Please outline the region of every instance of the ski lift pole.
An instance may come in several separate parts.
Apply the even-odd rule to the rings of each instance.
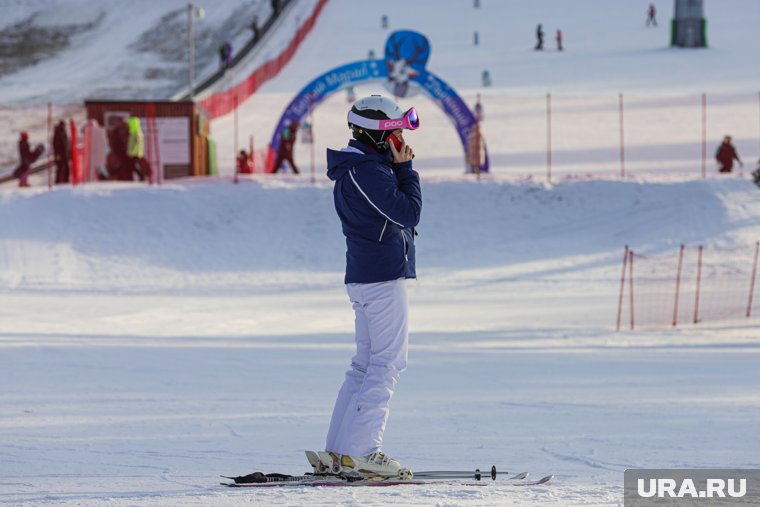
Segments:
[[[706,170],[707,148],[707,97],[705,92],[702,95],[702,170],[702,178],[705,179],[706,177]]]

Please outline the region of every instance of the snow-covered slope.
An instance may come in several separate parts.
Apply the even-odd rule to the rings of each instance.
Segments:
[[[24,0],[7,2],[12,16],[4,19],[0,30],[22,31],[18,23],[38,31],[60,27],[81,27],[63,40],[57,50],[51,48],[50,55],[40,54],[38,63],[0,77],[2,88],[0,100],[4,105],[17,104],[71,103],[86,99],[126,99],[139,98],[164,100],[187,82],[187,2],[180,0],[166,0],[159,2],[140,0],[130,2],[79,0]],[[194,22],[196,80],[218,65],[218,46],[225,41],[233,41],[233,49],[242,45],[250,36],[249,24],[255,15],[265,20],[272,10],[266,1],[225,0],[206,6],[204,19]]]
[[[518,0],[486,1],[476,10],[471,1],[439,2],[432,0],[358,3],[347,0],[330,0],[308,41],[298,51],[292,63],[239,109],[239,144],[247,146],[251,134],[258,149],[267,145],[280,116],[296,92],[317,76],[337,66],[366,58],[369,49],[381,56],[390,31],[412,29],[427,35],[431,43],[431,57],[426,67],[455,88],[471,106],[480,92],[486,117],[482,125],[494,173],[545,178],[546,151],[546,93],[553,93],[553,159],[555,175],[599,173],[609,177],[619,173],[618,93],[626,96],[625,131],[627,166],[630,172],[699,174],[701,166],[701,93],[708,93],[707,137],[710,155],[725,133],[732,133],[739,152],[750,163],[759,157],[757,85],[760,69],[755,63],[760,38],[753,21],[760,18],[760,3],[749,0],[706,1],[709,50],[669,48],[669,27],[673,12],[672,0],[656,0],[660,25],[656,28],[645,27],[647,1],[601,0],[523,2]],[[401,100],[405,107],[414,105],[421,114],[423,129],[409,136],[422,167],[429,171],[460,174],[465,163],[462,147],[449,119],[425,95]],[[325,148],[344,145],[347,132],[344,126],[347,106],[344,92],[331,97],[314,111],[318,168]],[[234,128],[232,114],[212,123],[212,133],[218,144],[221,172],[230,175],[234,169]],[[298,144],[295,157],[302,170],[311,166],[310,146]],[[533,51],[535,26],[544,24],[547,51]],[[357,96],[388,92],[378,84],[357,86]],[[563,30],[565,51],[554,51],[554,30]],[[494,85],[481,87],[481,72],[489,69]],[[389,16],[389,29],[381,29],[381,15]],[[473,31],[479,32],[480,45],[473,45]],[[708,159],[709,171],[715,170],[712,158]]]
[[[71,505],[108,500],[113,505],[227,505],[231,503],[341,505],[360,499],[362,503],[489,505],[611,505],[619,504],[625,467],[756,466],[757,438],[753,422],[760,416],[756,367],[757,319],[634,332],[614,333],[622,244],[630,244],[646,255],[675,250],[679,242],[719,247],[746,245],[760,237],[759,189],[746,180],[652,183],[581,180],[552,186],[428,178],[422,183],[425,202],[418,243],[419,280],[410,283],[411,341],[410,369],[402,378],[386,438],[386,450],[414,468],[483,467],[496,463],[501,469],[558,475],[549,489],[514,488],[501,482],[482,488],[442,485],[390,491],[233,492],[217,490],[215,475],[263,470],[303,473],[302,448],[320,448],[335,390],[351,354],[353,316],[342,286],[344,248],[329,186],[291,177],[232,183],[228,180],[177,183],[157,188],[103,185],[49,191],[4,191],[0,200],[0,383],[8,388],[1,393],[0,449],[7,458],[0,462],[0,499],[18,505]]]
[[[700,171],[688,153],[701,130],[675,129],[693,114],[681,107],[703,90],[729,97],[709,138],[741,130],[740,151],[748,162],[755,155],[757,16],[756,0],[707,1],[711,49],[692,51],[666,49],[670,1],[658,0],[660,29],[643,27],[647,1],[483,1],[479,11],[469,2],[357,2],[331,0],[308,41],[285,71],[244,105],[240,117],[242,137],[252,134],[262,147],[284,105],[315,73],[379,50],[388,33],[378,28],[381,14],[389,14],[392,28],[414,28],[429,34],[434,49],[429,67],[474,100],[480,68],[488,64],[496,86],[484,91],[487,140],[497,162],[495,174],[478,182],[461,175],[461,148],[446,118],[424,97],[410,101],[422,110],[424,127],[409,135],[423,179],[424,209],[417,243],[419,280],[410,283],[410,362],[393,401],[384,450],[415,469],[489,467],[557,476],[549,488],[515,488],[502,481],[483,487],[444,485],[382,490],[232,491],[219,488],[217,476],[262,471],[305,472],[302,449],[322,447],[333,399],[352,355],[353,314],[342,284],[344,247],[328,184],[318,168],[316,184],[295,175],[245,179],[235,186],[228,177],[173,182],[158,188],[124,184],[0,190],[0,503],[15,505],[213,506],[232,505],[622,505],[622,473],[626,468],[727,467],[759,468],[758,318],[628,332],[614,332],[623,245],[650,256],[675,251],[680,243],[722,248],[751,245],[760,238],[760,190],[744,178],[556,179],[553,185],[510,179],[509,169],[543,165],[541,102],[547,90],[556,91],[578,120],[559,128],[567,134],[560,155],[580,173],[616,170],[615,160],[589,158],[608,131],[593,124],[614,113],[618,91],[641,98],[639,132],[630,131],[641,168]],[[319,107],[316,117],[318,165],[324,148],[344,145],[346,103],[341,93]],[[550,35],[555,26],[565,32],[566,53],[535,54],[530,48],[538,21]],[[154,24],[159,10],[179,8],[178,2],[125,4],[122,18]],[[28,17],[27,5],[89,9],[101,2],[17,1],[7,24]],[[30,96],[45,97],[61,87],[72,93],[82,81],[26,81]],[[232,118],[220,118],[212,127],[224,153],[232,152]],[[299,162],[308,167],[309,147],[299,146]],[[480,29],[481,47],[470,46],[474,28]],[[217,2],[230,13],[243,3]],[[608,93],[613,113],[598,104]],[[91,41],[106,48],[110,39],[105,35]],[[59,58],[71,62],[75,44]],[[540,120],[525,112],[536,103]],[[126,62],[114,54],[113,66]]]
[[[150,189],[121,185],[99,184],[73,189],[2,192],[0,206],[4,219],[0,227],[1,248],[0,288],[24,290],[111,290],[147,292],[189,288],[242,290],[252,286],[275,289],[284,285],[339,283],[344,259],[338,254],[344,247],[333,206],[330,184],[291,179],[245,181],[235,186],[225,180],[172,184]],[[760,207],[757,188],[749,181],[715,179],[680,183],[651,183],[583,180],[550,187],[534,183],[510,184],[487,180],[478,183],[463,177],[457,180],[424,178],[426,211],[420,227],[421,270],[443,274],[522,266],[550,266],[564,258],[585,267],[591,258],[614,263],[613,280],[617,271],[622,245],[634,244],[641,253],[656,254],[684,243],[723,247],[752,243],[760,236]]]

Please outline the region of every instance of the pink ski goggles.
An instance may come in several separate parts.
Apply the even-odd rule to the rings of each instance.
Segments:
[[[414,107],[412,107],[404,113],[402,117],[397,119],[375,120],[364,118],[350,111],[348,115],[348,122],[367,129],[384,131],[388,130],[405,129],[414,130],[420,127],[419,117]]]

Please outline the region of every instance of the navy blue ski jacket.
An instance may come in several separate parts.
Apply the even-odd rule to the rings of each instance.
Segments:
[[[418,173],[412,169],[412,162],[392,163],[392,153],[382,154],[355,140],[351,140],[348,147],[340,151],[327,149],[327,176],[335,182],[334,191],[334,204],[342,225],[347,247],[345,283],[372,283],[405,278],[416,278],[414,241],[415,229],[420,219],[422,200]]]

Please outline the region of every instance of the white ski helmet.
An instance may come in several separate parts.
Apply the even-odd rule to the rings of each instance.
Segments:
[[[396,102],[380,95],[372,95],[358,100],[352,107],[347,116],[348,127],[352,129],[354,139],[374,146],[381,151],[388,148],[386,141],[388,135],[391,131],[401,128],[416,128],[419,122],[414,111],[415,126],[409,126],[409,121],[405,118],[413,109],[405,112]]]

